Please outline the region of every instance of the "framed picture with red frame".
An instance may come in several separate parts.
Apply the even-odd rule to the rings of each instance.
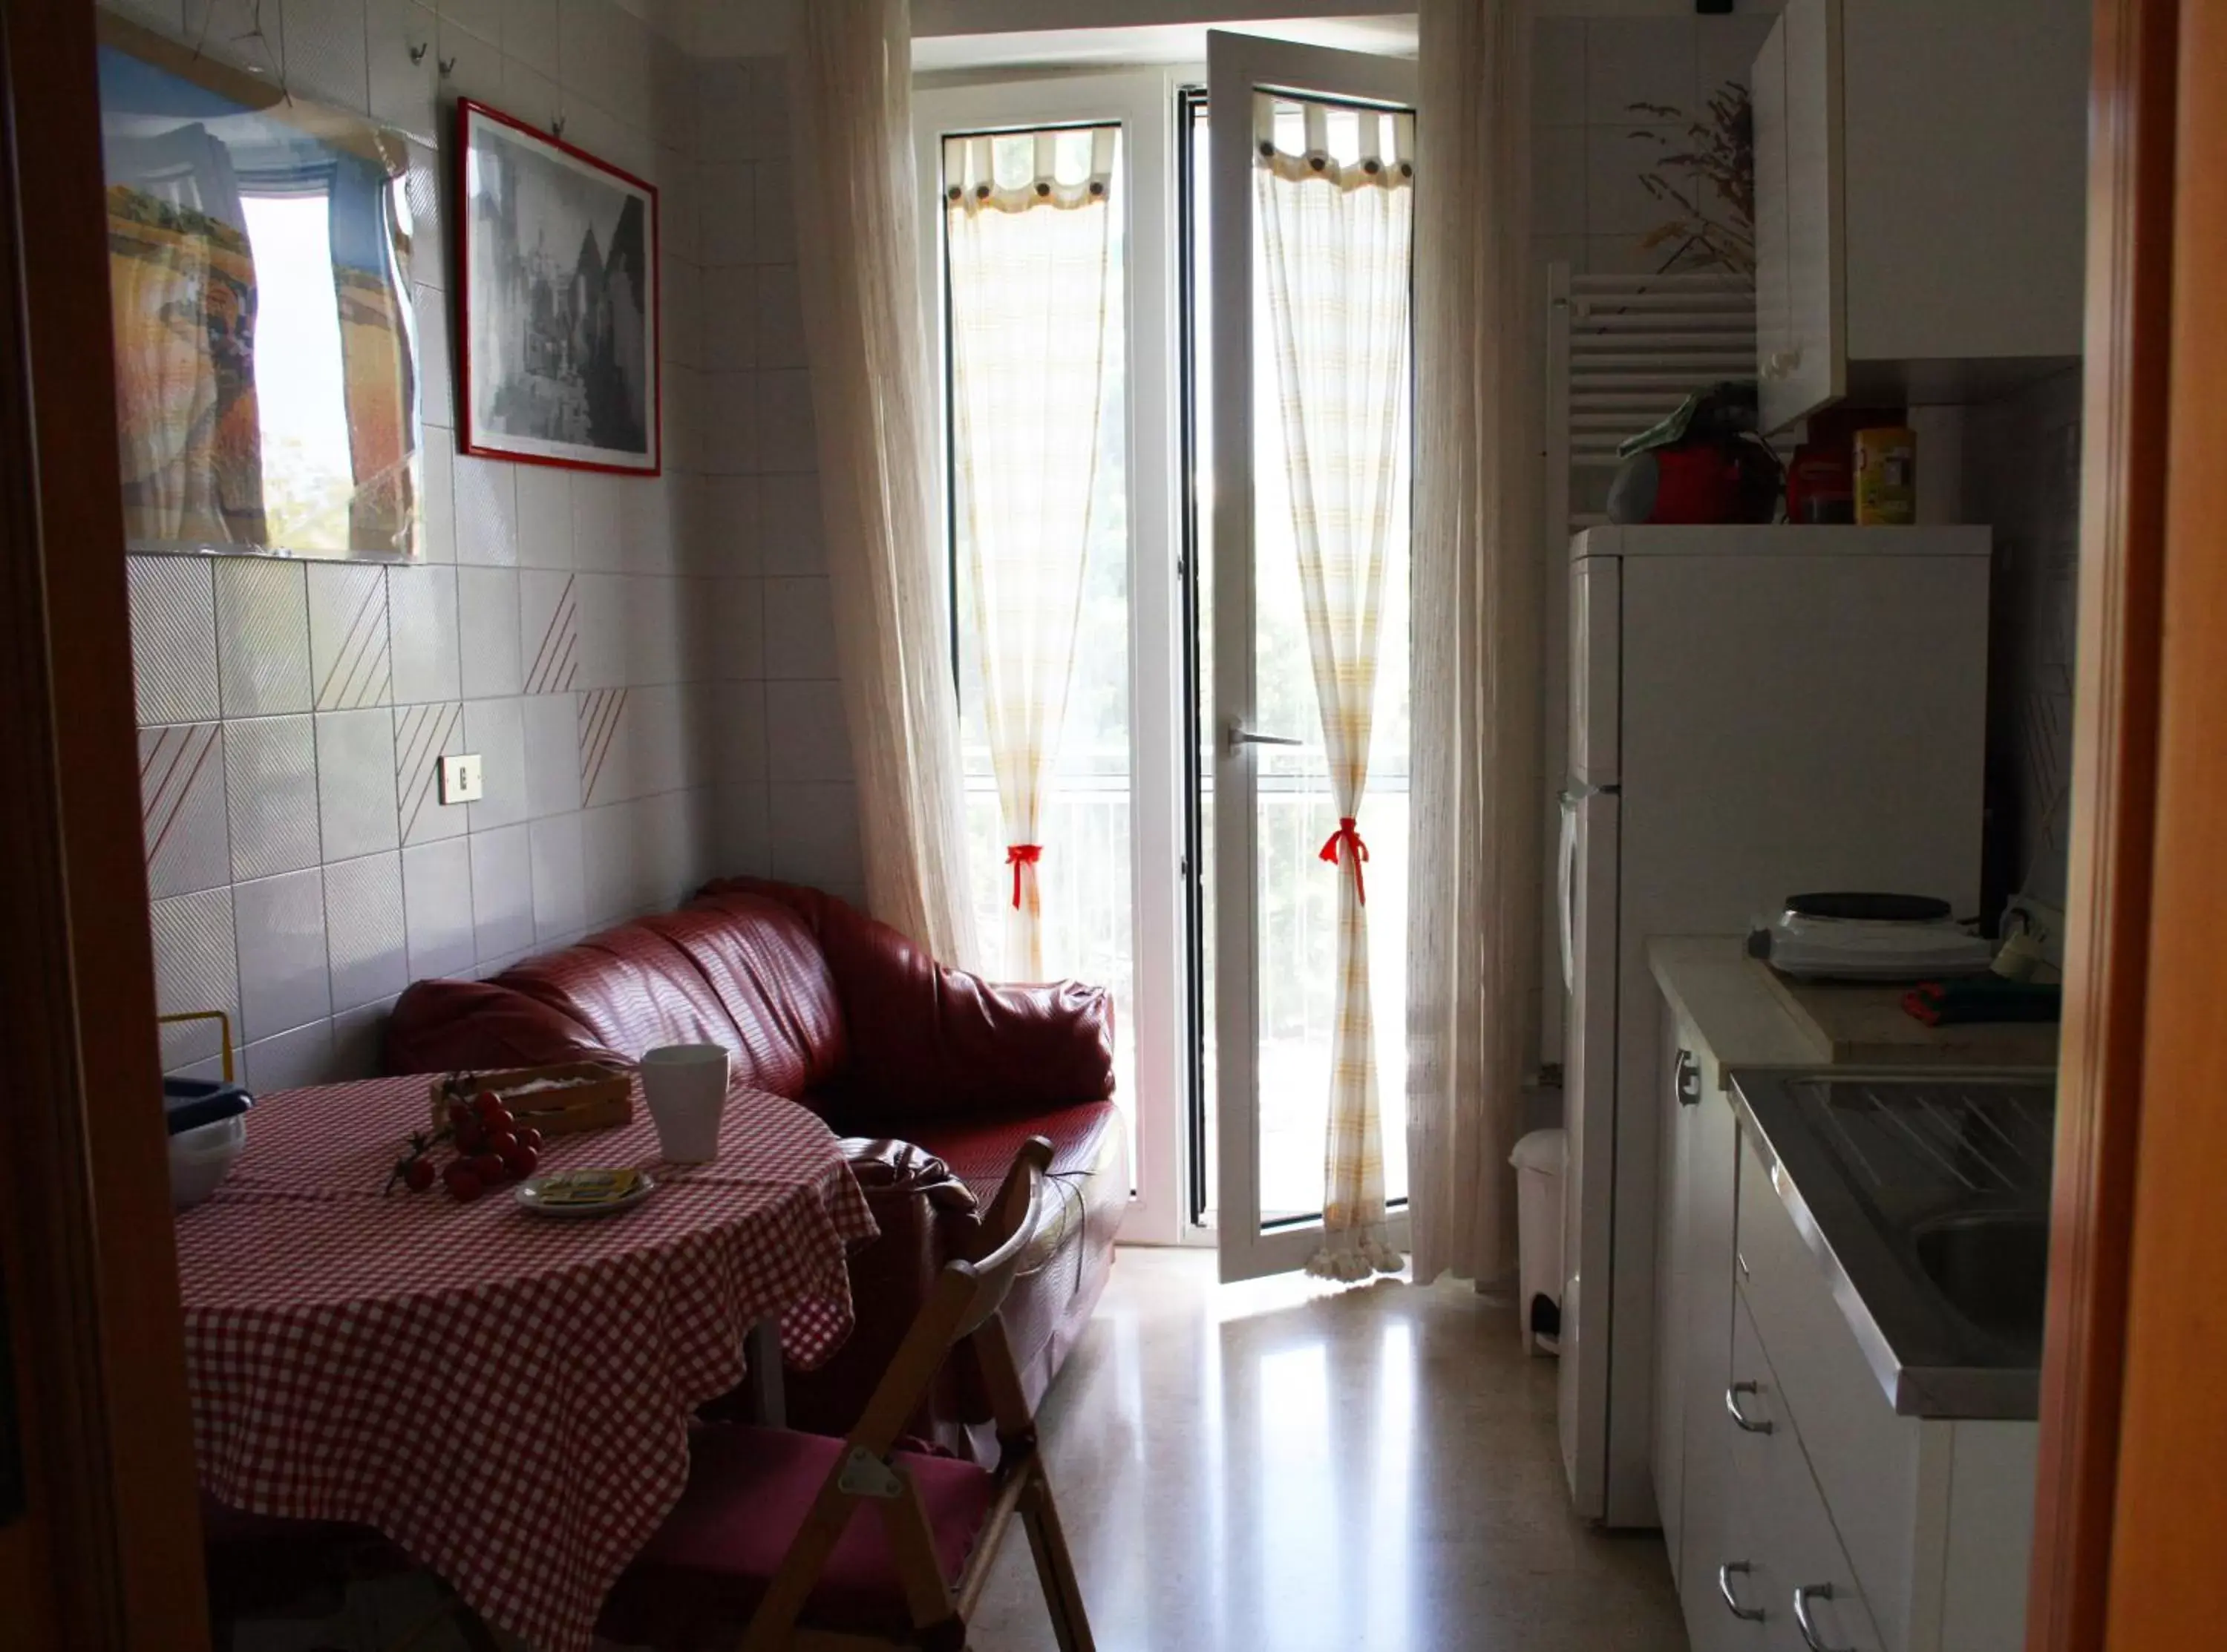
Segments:
[[[661,472],[659,331],[658,195],[655,187],[491,107],[464,99],[457,104],[459,246],[460,447],[464,453],[653,477]]]

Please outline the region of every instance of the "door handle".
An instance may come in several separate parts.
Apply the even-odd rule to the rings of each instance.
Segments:
[[[1796,1586],[1793,1593],[1792,1609],[1797,1629],[1805,1645],[1813,1652],[1855,1652],[1854,1648],[1830,1648],[1820,1639],[1809,1618],[1808,1604],[1813,1599],[1833,1599],[1835,1591],[1830,1583],[1811,1585]]]
[[[1558,932],[1566,993],[1574,994],[1575,977],[1574,941],[1574,905],[1576,867],[1577,809],[1579,800],[1569,792],[1560,794],[1560,824],[1557,901],[1559,909]]]
[[[1677,1051],[1675,1079],[1676,1100],[1681,1107],[1691,1107],[1698,1104],[1701,1092],[1701,1075],[1698,1061],[1692,1051],[1681,1049]]]
[[[1747,1574],[1752,1572],[1752,1564],[1746,1561],[1729,1561],[1720,1566],[1717,1573],[1718,1588],[1724,1603],[1735,1618],[1745,1622],[1763,1622],[1767,1615],[1763,1608],[1744,1607],[1739,1604],[1733,1589],[1732,1579],[1733,1574]]]
[[[1234,718],[1227,726],[1227,746],[1233,756],[1241,748],[1248,745],[1264,745],[1285,747],[1301,747],[1306,743],[1301,738],[1271,734],[1252,730]]]
[[[1726,1391],[1724,1403],[1728,1413],[1737,1426],[1745,1432],[1756,1434],[1768,1435],[1774,1432],[1774,1424],[1769,1420],[1753,1421],[1745,1416],[1739,1402],[1741,1394],[1752,1394],[1759,1393],[1759,1385],[1754,1381],[1734,1381]]]

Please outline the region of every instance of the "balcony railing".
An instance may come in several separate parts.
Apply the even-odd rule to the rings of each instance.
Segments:
[[[1312,1215],[1320,1206],[1335,985],[1337,878],[1318,855],[1337,816],[1325,779],[1321,774],[1270,772],[1259,775],[1260,1189],[1267,1221]],[[1039,879],[1045,922],[1046,973],[1107,985],[1115,997],[1119,1094],[1135,1097],[1130,790],[1125,774],[1057,777],[1046,798]],[[1407,813],[1407,776],[1373,778],[1359,822],[1372,856],[1365,866],[1371,974],[1388,1192],[1405,1196],[1404,1027]],[[978,774],[966,782],[967,822],[978,934],[993,974],[1002,974],[1011,885],[994,782]],[[1210,904],[1203,954],[1209,1152],[1214,1145],[1213,941]],[[1201,837],[1211,845],[1213,796],[1208,793]]]

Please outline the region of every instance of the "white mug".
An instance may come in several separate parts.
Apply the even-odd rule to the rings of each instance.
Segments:
[[[681,1044],[652,1049],[641,1056],[639,1066],[644,1095],[666,1160],[675,1163],[699,1163],[715,1159],[729,1077],[729,1051],[716,1044]]]

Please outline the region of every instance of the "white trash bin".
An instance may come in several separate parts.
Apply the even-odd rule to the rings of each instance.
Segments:
[[[1567,1155],[1567,1134],[1561,1127],[1532,1131],[1517,1141],[1509,1160],[1516,1170],[1519,1239],[1519,1326],[1527,1352],[1558,1354],[1559,1337],[1534,1331],[1534,1304],[1542,1296],[1559,1311],[1563,1285],[1563,1202]]]

